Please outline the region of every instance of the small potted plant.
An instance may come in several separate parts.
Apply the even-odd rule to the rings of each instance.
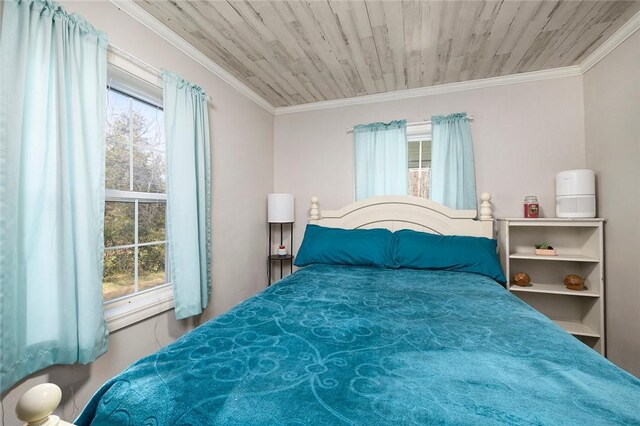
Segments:
[[[286,250],[286,246],[282,245],[280,245],[279,247],[278,245],[277,253],[279,256],[283,256],[287,254]]]
[[[535,252],[534,250],[535,255],[549,256],[553,256],[557,255],[555,249],[546,242],[541,242],[543,243],[537,244],[535,246]]]

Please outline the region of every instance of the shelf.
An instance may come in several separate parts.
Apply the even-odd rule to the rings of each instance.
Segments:
[[[269,258],[271,260],[291,260],[295,257],[292,255],[270,255]]]
[[[590,297],[597,298],[601,296],[597,292],[588,289],[579,291],[566,289],[562,284],[554,284],[532,283],[529,286],[523,287],[512,284],[509,288],[512,292],[538,293],[547,294],[552,294],[585,297]]]
[[[580,255],[563,255],[549,256],[537,255],[530,253],[513,253],[509,255],[510,259],[538,260],[549,261],[564,261],[581,262],[598,263],[599,259],[591,257]]]
[[[556,324],[571,334],[577,336],[582,336],[598,338],[601,335],[589,327],[581,323],[568,321],[553,320]]]
[[[599,223],[606,220],[602,218],[499,218],[498,221],[509,221],[511,226],[565,226],[568,224],[575,223],[579,226],[590,226],[584,222],[598,222],[593,226],[599,226]]]

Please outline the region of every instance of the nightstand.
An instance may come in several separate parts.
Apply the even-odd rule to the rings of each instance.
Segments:
[[[272,285],[272,271],[273,263],[280,262],[280,279],[283,279],[284,264],[288,262],[290,269],[290,273],[293,273],[293,261],[294,257],[293,250],[293,224],[295,219],[294,198],[293,194],[268,194],[267,203],[267,218],[269,229],[267,256],[267,276],[268,286]],[[278,249],[276,245],[274,254],[274,246],[272,238],[272,229],[274,224],[280,226],[280,242],[279,246],[284,246],[284,254],[277,254]],[[284,234],[284,226],[289,224],[289,244],[285,245],[283,240]]]
[[[268,237],[269,244],[267,261],[268,263],[267,268],[268,266],[267,272],[268,286],[272,285],[272,268],[274,262],[280,262],[280,279],[283,279],[284,264],[288,262],[291,274],[293,271],[293,261],[294,257],[293,253],[283,255],[273,254],[271,253],[272,247],[272,223],[269,223],[269,239]],[[289,246],[292,251],[293,243],[293,222],[288,222],[286,223],[278,223],[280,226],[280,245],[283,245],[283,225],[289,225]]]

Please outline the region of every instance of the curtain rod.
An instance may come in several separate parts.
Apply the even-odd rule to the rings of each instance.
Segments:
[[[429,125],[431,124],[431,120],[423,120],[425,121],[413,122],[408,122],[406,125],[408,126]],[[353,127],[347,129],[347,133],[351,133],[355,132]],[[473,121],[474,117],[473,115],[468,115],[467,117],[469,121]]]
[[[132,55],[112,44],[109,44],[108,49],[119,55],[124,57],[139,66],[145,69],[155,75],[161,78],[162,74],[161,70],[147,63]],[[206,95],[206,101],[212,105],[212,99],[210,95]]]

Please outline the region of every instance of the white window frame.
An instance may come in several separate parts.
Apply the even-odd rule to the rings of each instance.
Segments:
[[[165,270],[168,278],[168,282],[149,289],[120,297],[103,303],[104,314],[109,332],[115,331],[174,308],[173,290],[168,265],[169,253],[168,240],[140,244],[136,241],[131,245],[122,246],[129,247],[150,245],[156,243],[165,243]],[[162,105],[162,81],[161,77],[151,72],[141,63],[136,62],[135,58],[121,53],[118,49],[108,49],[108,78],[110,85],[134,97],[150,103]],[[124,201],[134,203],[135,225],[137,229],[137,220],[139,200],[148,201],[167,201],[166,193],[146,193],[105,189],[105,201]]]

